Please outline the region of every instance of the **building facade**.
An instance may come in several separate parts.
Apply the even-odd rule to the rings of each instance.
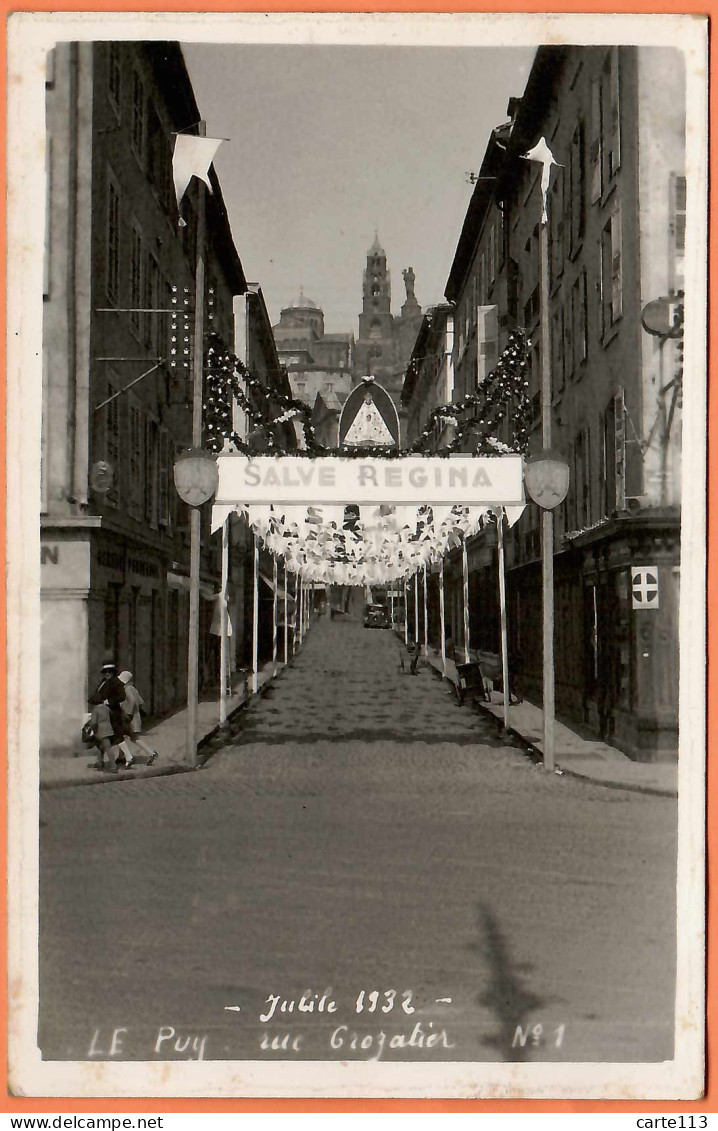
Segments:
[[[295,303],[281,310],[279,322],[272,328],[280,361],[287,371],[293,395],[307,403],[313,409],[317,438],[328,446],[336,446],[338,414],[351,389],[354,360],[354,335],[350,333],[325,333],[323,311],[313,300],[305,296],[302,288]]]
[[[359,316],[359,331],[355,352],[355,382],[372,375],[386,389],[399,410],[404,375],[421,323],[422,311],[415,294],[415,274],[411,266],[402,272],[407,294],[399,316],[392,315],[391,275],[387,265],[387,257],[377,235],[367,254],[362,287],[362,310]],[[402,438],[405,429],[402,422]]]
[[[186,702],[189,583],[189,513],[173,487],[173,463],[178,452],[190,446],[195,276],[198,232],[197,181],[193,181],[184,200],[181,227],[172,181],[173,133],[193,129],[200,117],[180,48],[174,43],[62,43],[51,52],[47,84],[48,226],[44,294],[41,542],[42,680],[54,693],[43,705],[40,742],[45,750],[77,747],[79,725],[105,658],[133,671],[149,712],[159,716]],[[234,343],[233,298],[247,288],[214,170],[212,194],[206,194],[206,326],[231,349]],[[203,687],[218,681],[218,655],[211,627],[219,584],[219,538],[210,538],[209,507],[202,514],[200,678]]]
[[[678,313],[683,299],[683,255],[685,224],[685,89],[681,54],[665,49],[624,46],[539,48],[523,97],[509,102],[509,121],[492,133],[461,235],[445,292],[455,309],[455,399],[477,388],[492,369],[513,327],[524,327],[530,339],[530,391],[534,408],[530,452],[541,448],[541,319],[550,320],[553,442],[568,459],[572,477],[567,499],[554,513],[556,597],[556,700],[558,713],[642,760],[674,756],[677,748],[681,412],[681,341],[649,334],[642,325],[643,308],[663,295]],[[539,703],[542,688],[540,511],[531,503],[506,540],[510,650],[521,659],[525,694]],[[470,545],[472,646],[499,648],[494,530],[489,528]],[[542,311],[540,279],[541,166],[522,157],[543,135],[554,157],[548,200],[549,307]],[[454,641],[462,639],[459,560],[446,563]],[[656,595],[642,605],[647,574],[657,579]],[[508,418],[501,439],[511,434]]]

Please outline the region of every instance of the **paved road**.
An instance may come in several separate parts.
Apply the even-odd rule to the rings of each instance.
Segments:
[[[500,745],[484,720],[456,699],[429,669],[414,677],[398,672],[398,643],[389,632],[364,630],[355,620],[317,622],[294,666],[247,716],[240,736],[196,774],[53,791],[42,796],[41,865],[41,1050],[48,1059],[108,1057],[119,1059],[273,1059],[660,1060],[673,1056],[675,802],[544,775],[517,750]]]

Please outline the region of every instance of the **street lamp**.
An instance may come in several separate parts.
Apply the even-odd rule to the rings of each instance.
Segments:
[[[187,757],[189,765],[194,765],[196,755],[198,684],[200,549],[199,507],[213,497],[217,490],[219,473],[215,455],[198,447],[192,447],[178,456],[174,465],[174,482],[180,498],[192,508],[191,517],[189,639],[188,644],[187,739]]]
[[[525,468],[524,477],[528,494],[543,511],[542,520],[543,531],[542,546],[543,618],[543,684],[544,768],[552,773],[555,767],[555,737],[554,733],[555,711],[554,607],[553,516],[551,512],[563,502],[568,491],[569,481],[569,467],[562,455],[551,448],[545,448],[530,459]]]

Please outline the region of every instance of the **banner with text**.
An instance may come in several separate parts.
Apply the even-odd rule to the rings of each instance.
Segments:
[[[245,504],[409,504],[459,503],[471,506],[518,506],[524,503],[523,480],[523,461],[520,455],[489,457],[454,456],[446,457],[401,457],[396,459],[289,456],[266,456],[248,457],[237,453],[218,456],[219,484],[214,503],[217,507]]]

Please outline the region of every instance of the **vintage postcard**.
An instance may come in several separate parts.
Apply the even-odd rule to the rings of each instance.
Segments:
[[[16,1096],[696,1099],[704,1080],[707,19],[687,16],[17,13],[9,16],[8,187],[9,1087]]]

